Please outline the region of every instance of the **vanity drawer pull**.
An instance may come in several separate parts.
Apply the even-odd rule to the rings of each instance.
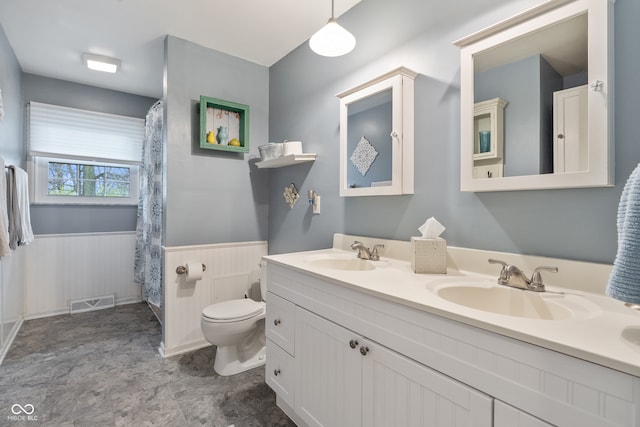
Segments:
[[[349,346],[353,349],[355,349],[358,345],[358,341],[353,339],[349,341]]]
[[[274,372],[274,376],[278,376],[281,372],[281,370],[277,368],[278,369],[274,369],[273,374]]]
[[[369,351],[369,348],[365,346],[361,346],[360,349],[360,351],[361,355],[366,356]]]
[[[273,322],[275,326],[278,326],[281,322],[281,320],[276,318]]]

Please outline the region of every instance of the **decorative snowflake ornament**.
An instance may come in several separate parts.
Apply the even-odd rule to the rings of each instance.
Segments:
[[[378,154],[378,153],[375,149],[364,136],[363,136],[357,145],[350,158],[350,159],[353,164],[363,176],[367,173],[372,164],[375,160]]]

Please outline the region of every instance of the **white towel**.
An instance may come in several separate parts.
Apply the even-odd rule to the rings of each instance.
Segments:
[[[23,169],[15,167],[15,191],[19,213],[18,221],[20,222],[20,245],[25,245],[31,243],[34,239],[33,233],[30,220],[30,208],[28,188],[28,175]]]
[[[7,185],[5,165],[4,159],[0,157],[0,169],[2,172],[0,175],[0,257],[10,255],[8,225],[7,198]]]

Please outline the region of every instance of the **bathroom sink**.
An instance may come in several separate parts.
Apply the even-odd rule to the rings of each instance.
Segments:
[[[480,282],[476,284],[463,283],[457,284],[451,283],[437,288],[435,292],[438,296],[450,302],[470,308],[496,314],[523,318],[543,320],[564,320],[580,318],[582,319],[594,316],[601,311],[599,307],[581,296],[568,293],[544,292],[536,292],[497,285],[489,285],[485,282]]]
[[[370,271],[376,269],[376,264],[381,261],[374,262],[369,260],[365,260],[357,258],[355,253],[353,254],[350,253],[346,254],[337,253],[335,254],[326,254],[316,255],[309,258],[307,260],[311,266],[321,268],[346,271]]]
[[[323,268],[333,269],[337,270],[354,271],[366,271],[373,270],[377,267],[371,261],[354,258],[355,259],[317,259],[310,262],[313,266]]]

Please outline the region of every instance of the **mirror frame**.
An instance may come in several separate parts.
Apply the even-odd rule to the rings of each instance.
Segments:
[[[613,101],[613,0],[551,0],[454,42],[461,50],[461,159],[460,163],[461,191],[472,192],[594,187],[614,186]],[[588,12],[588,71],[590,88],[588,94],[588,140],[589,152],[588,171],[557,174],[547,174],[493,178],[473,178],[474,55],[555,23],[561,22],[584,12]],[[597,81],[602,82],[601,86],[593,87]]]
[[[414,194],[414,79],[418,74],[404,67],[400,67],[381,76],[336,95],[340,100],[340,189],[339,193],[341,197]],[[388,89],[392,89],[392,133],[389,140],[392,145],[392,184],[387,186],[349,188],[347,174],[347,164],[349,160],[348,145],[348,111],[349,105],[368,97],[382,92]]]

